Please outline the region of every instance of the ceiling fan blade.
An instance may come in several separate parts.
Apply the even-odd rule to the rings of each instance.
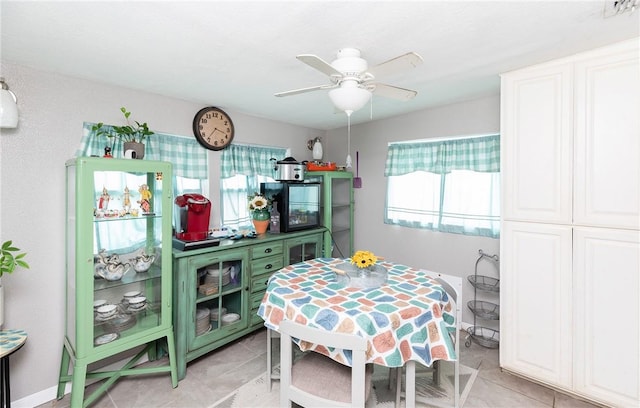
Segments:
[[[375,95],[403,101],[409,100],[413,98],[417,95],[417,91],[402,88],[393,86],[387,84],[375,83],[368,83],[367,88]]]
[[[377,78],[389,76],[411,69],[423,63],[423,60],[421,56],[414,52],[410,52],[408,53],[394,58],[370,68],[368,71]]]
[[[336,85],[318,85],[320,86],[316,86],[310,87],[297,89],[283,92],[281,92],[274,94],[276,97],[280,97],[289,96],[312,91],[326,89],[330,89],[338,86]]]
[[[304,63],[329,76],[342,76],[343,74],[328,63],[315,55],[309,54],[302,54],[295,57]]]

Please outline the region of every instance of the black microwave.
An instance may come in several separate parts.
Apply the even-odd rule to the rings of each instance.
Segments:
[[[289,232],[319,227],[321,223],[320,217],[321,183],[281,182],[274,182],[272,183],[261,183],[260,190],[261,194],[273,201],[280,215],[280,232]]]

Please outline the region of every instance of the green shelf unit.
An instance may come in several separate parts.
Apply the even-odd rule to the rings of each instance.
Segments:
[[[123,376],[170,373],[172,386],[176,387],[178,382],[172,319],[172,165],[166,162],[83,157],[66,161],[66,298],[65,333],[57,394],[58,399],[62,398],[67,383],[71,381],[71,407],[85,407],[93,403],[115,382]],[[149,367],[138,367],[137,364],[146,354],[150,360],[156,359],[159,346],[169,355],[168,364]],[[147,271],[137,272],[130,266],[141,253],[154,256],[154,262]],[[121,368],[113,370],[92,369],[108,358],[110,362],[130,356],[129,350],[142,349],[135,356],[120,363]],[[149,187],[151,210],[145,213],[139,207],[140,194],[137,189],[143,184]],[[147,299],[142,307],[134,308],[129,306],[123,295],[138,292]],[[109,316],[100,315],[94,306],[97,300],[116,307],[114,314]],[[102,379],[106,380],[89,395],[85,396],[86,379]],[[103,270],[117,270],[120,264],[129,264],[122,275],[106,279]],[[110,195],[107,208],[99,207],[103,188]],[[130,201],[125,200],[124,187],[128,187]]]
[[[354,204],[353,173],[345,171],[316,171],[307,173],[306,181],[318,181],[322,183],[321,215],[324,227],[328,229],[324,238],[324,257],[350,257],[354,251]]]

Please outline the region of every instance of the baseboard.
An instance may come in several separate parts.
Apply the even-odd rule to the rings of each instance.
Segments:
[[[11,401],[11,406],[14,408],[30,408],[34,407],[39,406],[48,402],[56,399],[57,391],[57,385],[56,385],[49,388],[27,396],[21,399],[15,401]],[[65,395],[71,392],[71,383],[67,383],[65,389]]]
[[[56,399],[58,386],[54,384],[54,386],[27,396],[15,401],[11,401],[11,406],[14,408],[30,408],[41,405]],[[126,362],[126,360],[121,360],[100,368],[100,370],[108,371],[121,369],[123,361]],[[65,384],[64,396],[71,392],[72,383],[70,381]],[[135,365],[136,366],[149,361],[148,355],[143,355]],[[99,380],[88,380],[86,385],[88,385],[95,381],[101,381]]]

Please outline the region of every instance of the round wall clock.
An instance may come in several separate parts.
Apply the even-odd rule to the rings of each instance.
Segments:
[[[199,143],[204,147],[211,150],[221,150],[225,148],[232,142],[234,135],[234,125],[227,113],[220,109],[215,107],[206,107],[197,112],[193,121],[193,128],[194,134]]]

